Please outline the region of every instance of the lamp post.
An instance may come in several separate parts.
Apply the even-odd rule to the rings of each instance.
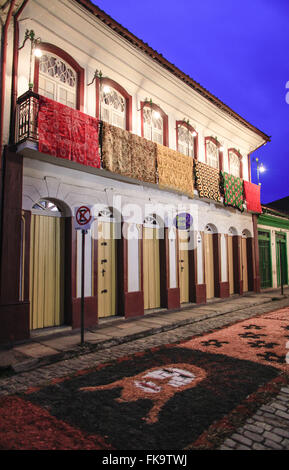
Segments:
[[[257,157],[253,159],[257,164],[257,181],[259,186],[261,186],[260,179],[260,173],[262,173],[266,171],[266,169],[263,164],[264,163],[260,162],[258,157]]]
[[[22,46],[18,48],[20,50],[24,47],[27,40],[30,40],[30,54],[29,75],[29,81],[28,79],[29,86],[29,90],[33,90],[32,73],[32,64],[33,54],[37,57],[41,57],[42,56],[42,52],[40,48],[38,47],[41,43],[41,39],[39,37],[37,38],[36,39],[34,30],[30,30],[26,29],[25,36]]]

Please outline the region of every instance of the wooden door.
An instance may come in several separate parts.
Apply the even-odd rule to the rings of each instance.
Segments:
[[[234,294],[234,266],[233,247],[233,238],[232,236],[228,236],[227,241],[228,239],[228,269],[229,287],[229,291],[230,295]]]
[[[30,329],[59,326],[64,323],[64,219],[60,217],[32,215],[31,220],[30,265]]]
[[[272,287],[272,278],[271,259],[270,236],[270,232],[264,231],[258,231],[259,257],[260,274],[261,282],[261,288],[265,288]]]
[[[117,301],[117,297],[116,293],[117,289],[116,260],[116,245],[114,223],[112,222],[99,222],[98,223],[98,318],[113,316],[117,314],[117,310],[116,305]]]
[[[214,291],[215,291],[214,284],[214,270],[213,247],[213,234],[211,233],[205,233],[204,236],[205,261],[205,271],[206,289],[207,299],[209,299],[213,298],[215,294]]]
[[[286,235],[282,233],[276,233],[276,259],[277,281],[277,285],[280,286],[281,284],[281,280],[283,285],[287,285],[288,281],[287,266],[287,258],[286,239]]]
[[[189,302],[189,251],[188,253],[189,237],[190,235],[188,231],[182,230],[178,231],[179,247],[179,276],[180,298],[180,302],[183,303]]]
[[[160,308],[160,254],[159,249],[158,228],[144,227],[143,232],[143,278],[144,300],[144,309]]]
[[[242,238],[241,247],[241,260],[242,264],[241,269],[243,284],[243,292],[247,292],[248,290],[248,276],[247,257],[247,240],[246,238]]]

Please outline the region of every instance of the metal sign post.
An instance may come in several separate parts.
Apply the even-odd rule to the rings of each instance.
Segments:
[[[81,264],[82,262],[81,277],[81,345],[85,344],[84,343],[84,296],[85,276],[85,236],[88,232],[86,230],[82,230],[82,257]]]
[[[283,275],[282,262],[281,255],[282,257],[281,245],[281,241],[279,241],[279,258],[280,270],[280,274],[281,290],[281,294],[283,297]]]
[[[81,206],[75,209],[75,219],[74,224],[76,230],[81,230],[82,234],[82,243],[81,266],[81,345],[85,344],[84,343],[85,306],[84,304],[85,272],[85,236],[88,232],[94,219],[93,218],[91,212],[91,206]]]

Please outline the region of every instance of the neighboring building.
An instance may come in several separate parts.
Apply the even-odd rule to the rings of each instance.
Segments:
[[[81,259],[81,234],[73,228],[74,208],[84,204],[93,206],[96,222],[86,238],[85,270],[85,290],[86,326],[95,326],[102,317],[121,315],[128,319],[159,308],[171,309],[190,303],[203,303],[210,299],[260,289],[258,256],[257,215],[260,211],[260,188],[250,182],[250,154],[271,139],[143,42],[87,0],[14,0],[1,3],[3,55],[2,62],[1,152],[2,156],[1,270],[0,339],[2,343],[28,338],[32,330],[63,325],[80,327]],[[32,45],[41,47],[42,57],[30,55]],[[176,217],[191,223],[176,229]]]
[[[276,288],[281,286],[281,281],[283,285],[288,285],[289,274],[288,271],[289,265],[288,261],[289,247],[289,215],[273,209],[267,206],[262,205],[262,214],[258,216],[258,230],[259,252],[260,280],[262,289],[269,288]]]
[[[279,211],[283,213],[289,214],[289,196],[282,198],[271,202],[266,204],[266,207],[269,208],[276,209],[274,210]]]

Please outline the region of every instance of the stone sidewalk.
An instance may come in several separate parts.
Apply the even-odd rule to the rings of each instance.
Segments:
[[[21,344],[16,344],[12,347],[0,347],[0,378],[6,372],[12,374],[32,370],[42,366],[84,355],[96,351],[105,350],[121,344],[131,343],[132,341],[170,331],[216,318],[229,315],[234,322],[234,313],[246,309],[253,309],[252,314],[259,311],[262,306],[272,306],[271,310],[278,308],[277,303],[283,306],[289,305],[289,288],[286,288],[282,297],[279,289],[271,290],[259,294],[251,293],[242,297],[235,296],[225,300],[215,299],[206,304],[198,306],[194,304],[188,305],[177,311],[157,311],[136,319],[126,320],[119,317],[112,320],[101,322],[97,328],[86,329],[84,336],[84,345],[80,345],[80,331],[63,328],[48,330],[43,330],[32,334],[31,339]]]

